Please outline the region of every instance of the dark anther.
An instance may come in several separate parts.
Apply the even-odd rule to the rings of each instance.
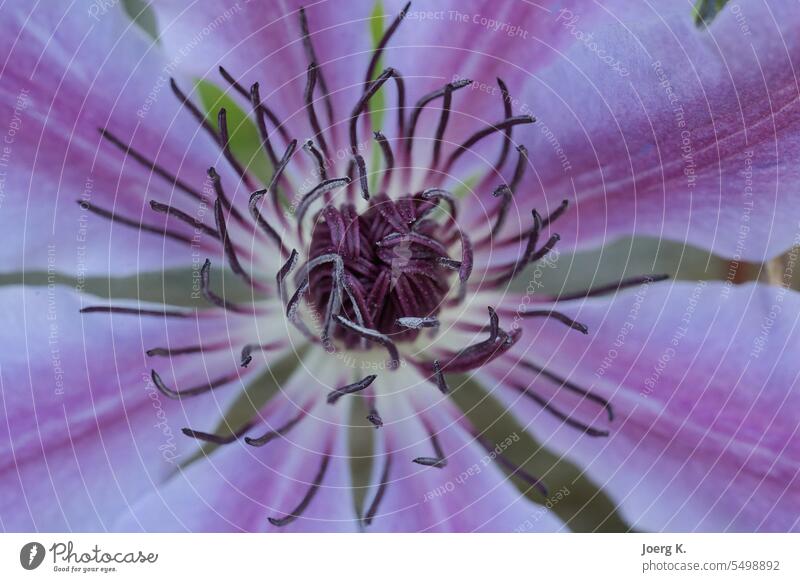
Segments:
[[[327,180],[327,173],[323,156],[319,150],[315,147],[314,143],[310,138],[303,144],[303,149],[313,157],[317,165],[318,178],[322,180]]]
[[[208,226],[196,218],[192,217],[183,211],[169,205],[161,203],[152,199],[149,203],[152,210],[172,216],[207,234],[213,238],[219,239],[219,232]]]
[[[227,120],[227,112],[225,108],[220,108],[218,112],[219,142],[225,158],[240,178],[249,188],[254,189],[254,184],[250,176],[245,169],[234,156],[230,148],[230,137]]]
[[[295,249],[292,249],[290,256],[278,272],[276,276],[276,280],[278,288],[279,297],[282,304],[286,304],[287,298],[285,283],[286,278],[296,266],[299,254]]]
[[[207,176],[211,181],[215,194],[217,200],[221,201],[222,204],[240,224],[247,224],[243,217],[237,208],[232,206],[231,202],[226,195],[219,176],[214,167],[210,167],[207,171]]]
[[[198,345],[176,348],[164,348],[160,347],[148,349],[145,354],[149,357],[169,357],[199,353],[221,349],[227,346],[223,344],[218,344],[209,346]]]
[[[519,365],[540,375],[558,385],[558,386],[583,397],[599,405],[606,411],[609,421],[614,421],[614,413],[610,402],[604,398],[587,390],[568,380],[534,364],[528,361],[520,361]]]
[[[505,221],[512,199],[512,190],[508,185],[502,184],[493,191],[492,196],[496,198],[501,198],[500,204],[497,212],[497,216],[493,227],[490,236],[493,236],[499,233]]]
[[[363,519],[363,523],[367,526],[371,524],[378,510],[380,504],[386,492],[389,482],[392,458],[391,453],[386,452],[386,455],[378,489]]]
[[[588,327],[584,324],[578,322],[564,314],[553,310],[532,310],[530,311],[524,311],[520,312],[520,316],[525,317],[542,317],[551,318],[561,322],[569,327],[578,331],[584,334],[588,334]]]
[[[430,168],[432,170],[438,167],[441,153],[441,147],[443,142],[444,136],[449,119],[452,102],[452,96],[453,90],[452,85],[448,84],[445,88],[439,123],[436,130],[434,138],[432,162]]]
[[[304,96],[305,100],[306,110],[314,135],[319,142],[326,159],[331,156],[314,108],[313,92],[317,81],[318,68],[316,62],[311,62],[307,69],[307,82]]]
[[[231,382],[238,378],[238,374],[235,373],[222,376],[205,384],[179,391],[174,390],[165,385],[159,374],[155,370],[151,370],[151,377],[154,384],[160,392],[169,398],[174,399],[180,399],[186,397],[191,397],[206,393]]]
[[[511,386],[523,395],[532,400],[544,410],[568,425],[580,431],[589,436],[596,437],[608,437],[609,431],[595,428],[571,417],[554,406],[544,398],[528,389],[530,388],[512,382]]]
[[[427,104],[436,99],[443,96],[447,90],[455,91],[465,87],[471,84],[473,80],[465,79],[446,84],[443,88],[425,95],[416,103],[411,116],[408,134],[406,141],[406,156],[410,153],[412,148],[415,131],[420,115]]]
[[[499,158],[495,166],[495,170],[499,172],[506,160],[512,143],[512,136],[513,128],[508,126],[505,131],[505,137]],[[499,77],[497,77],[497,81],[503,103],[504,115],[505,118],[509,118],[513,115],[511,98],[507,87],[504,81]]]
[[[377,375],[369,375],[364,378],[356,382],[335,389],[328,394],[327,399],[328,404],[333,404],[339,400],[342,396],[359,392],[365,389],[372,384],[377,377]]]
[[[303,45],[306,52],[307,59],[311,62],[320,62],[317,58],[309,30],[307,18],[304,8],[302,6],[299,10],[299,15],[302,39]],[[333,106],[329,91],[323,72],[320,67],[318,71],[318,77],[319,83],[325,102],[329,126],[334,126],[334,115]]]
[[[366,110],[368,102],[390,77],[394,77],[398,82],[399,99],[402,99],[402,81],[396,71],[392,68],[387,68],[369,85],[362,96],[356,104],[351,114],[349,125],[351,152],[354,155],[358,153],[357,122],[360,115]],[[402,115],[402,107],[400,111]]]
[[[565,199],[560,204],[553,212],[544,219],[542,223],[543,227],[546,227],[552,223],[560,217],[567,209],[569,205],[569,201]]]
[[[448,394],[450,390],[443,372],[442,373],[440,361],[438,359],[433,361],[433,365],[434,379],[439,390],[443,394]]]
[[[381,149],[384,160],[384,174],[382,182],[382,190],[387,191],[390,183],[395,161],[391,147],[388,141],[382,133],[378,131],[374,132],[374,136]]]
[[[368,179],[367,175],[366,166],[364,159],[360,154],[355,154],[354,158],[355,160],[359,175],[360,184],[362,197],[365,201],[370,199],[368,183]]]
[[[489,331],[490,335],[489,340],[491,343],[495,343],[498,338],[500,334],[499,317],[495,310],[491,307],[487,307],[489,314],[490,320]]]
[[[302,409],[300,412],[276,429],[268,431],[259,437],[253,438],[249,437],[245,437],[246,444],[256,447],[260,447],[265,445],[273,440],[286,434],[304,418],[308,412],[306,409]]]
[[[397,319],[397,324],[403,327],[416,330],[424,328],[438,328],[440,324],[438,318],[430,316],[432,317],[402,317]]]
[[[83,200],[77,200],[77,202],[83,209],[116,223],[131,227],[141,231],[153,233],[186,244],[192,245],[191,238],[182,234],[174,232],[166,228],[162,228],[144,224],[140,222],[120,215],[114,212],[101,208]]]
[[[442,370],[451,373],[463,373],[483,366],[506,352],[514,345],[521,335],[521,330],[517,329],[507,332],[495,326],[494,319],[496,315],[493,309],[490,313],[490,338],[464,348],[457,352],[449,354],[441,366]],[[434,369],[431,362],[422,363],[423,368]]]
[[[647,285],[668,279],[670,275],[664,274],[658,275],[647,275],[628,278],[620,281],[588,290],[571,294],[561,295],[555,298],[558,301],[563,301],[600,296],[606,294],[641,285]]]
[[[273,342],[265,344],[248,344],[244,346],[241,353],[240,362],[241,367],[246,368],[251,362],[253,358],[252,353],[255,351],[259,351],[264,352],[272,350],[283,345],[282,342]]]
[[[262,146],[268,157],[272,167],[278,166],[278,159],[269,137],[269,132],[266,125],[265,114],[262,108],[260,107],[261,103],[259,83],[255,82],[250,88],[250,101]]]
[[[181,180],[174,174],[168,171],[112,134],[108,129],[99,128],[101,136],[145,168],[149,169],[155,174],[161,177],[174,186],[196,199],[208,203],[209,201],[204,195]]]
[[[530,124],[536,121],[534,117],[530,115],[521,115],[508,118],[481,130],[475,133],[459,146],[449,157],[444,169],[445,174],[449,172],[453,165],[464,153],[472,148],[477,142],[494,133],[499,131],[503,131],[516,125],[525,124]]]
[[[183,428],[182,433],[188,437],[207,442],[220,445],[229,444],[239,439],[250,429],[254,426],[255,422],[247,422],[238,429],[227,435],[221,435],[199,431],[188,428]]]
[[[152,316],[174,318],[185,318],[194,314],[191,312],[172,310],[165,310],[143,309],[125,307],[111,306],[90,306],[79,309],[79,313],[104,313],[130,315],[143,316]]]
[[[240,313],[253,313],[254,309],[253,307],[246,308],[232,303],[221,297],[215,293],[210,289],[210,275],[211,261],[207,257],[201,269],[200,274],[201,292],[203,296],[208,302],[228,311]]]
[[[516,192],[518,189],[525,172],[528,162],[528,152],[524,145],[519,145],[516,149],[518,153],[518,159],[514,171],[510,185],[511,192]]]
[[[428,423],[423,420],[423,424],[424,424],[428,433],[435,455],[434,457],[418,457],[412,460],[412,462],[425,466],[429,466],[437,468],[443,468],[447,466],[447,460],[436,433]]]
[[[383,421],[377,410],[373,407],[366,418],[372,424],[377,428],[381,428],[383,425]]]
[[[234,79],[232,75],[221,66],[219,68],[220,73],[231,86],[246,99],[251,100],[251,105],[268,118],[281,135],[285,142],[289,143],[290,139],[288,132],[275,113],[268,108],[258,97],[258,83],[254,84],[249,91],[242,85]]]
[[[326,453],[323,457],[321,464],[312,484],[298,506],[291,512],[284,517],[278,518],[268,517],[269,522],[276,527],[281,527],[289,524],[297,519],[307,509],[317,492],[323,480],[329,464],[330,459],[330,455]]]
[[[389,353],[390,359],[388,365],[389,369],[396,369],[399,365],[399,353],[393,341],[388,336],[373,329],[369,329],[361,326],[337,314],[335,318],[338,324],[343,326],[349,330],[364,338],[373,342],[379,343],[385,347]]]
[[[350,184],[351,180],[348,176],[343,178],[336,178],[323,181],[302,197],[302,198],[296,209],[296,222],[301,223],[311,204],[323,195],[333,190]]]

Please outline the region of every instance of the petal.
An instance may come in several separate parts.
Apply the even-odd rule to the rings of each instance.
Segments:
[[[557,517],[547,509],[528,500],[502,471],[492,456],[463,426],[459,411],[448,400],[436,401],[431,397],[436,388],[422,384],[378,398],[385,423],[378,434],[382,442],[382,453],[376,457],[372,491],[367,493],[366,516],[383,485],[383,494],[366,531],[413,532],[443,531],[452,532],[473,532],[558,531],[564,526]],[[417,464],[411,460],[421,457],[436,457],[428,428],[434,432],[445,455],[447,465],[442,468]],[[397,380],[383,377],[383,389],[390,389],[386,384],[396,385]],[[387,457],[390,461],[388,473],[384,473]],[[414,383],[418,384],[422,381],[413,373]],[[414,399],[409,393],[414,390]]]
[[[319,381],[323,368],[318,366],[319,358],[305,361],[307,369],[299,369],[267,406],[261,415],[263,422],[251,431],[251,436],[278,429],[297,416],[299,407],[310,411],[302,420],[281,436],[261,447],[249,446],[242,440],[220,447],[207,458],[202,458],[181,471],[173,479],[132,508],[131,513],[115,525],[116,530],[177,531],[354,531],[357,527],[351,490],[346,434],[342,428],[346,421],[345,408],[328,406],[324,401],[324,395],[329,389]],[[307,507],[295,521],[278,528],[268,521],[268,517],[281,518],[296,509],[314,483],[326,454],[329,458],[323,478]]]
[[[547,212],[567,197],[574,206],[556,225],[567,246],[594,246],[612,238],[629,235],[660,236],[701,246],[723,256],[757,262],[785,251],[796,242],[796,221],[786,219],[786,209],[797,205],[800,111],[795,69],[800,59],[800,44],[795,33],[800,15],[791,5],[757,0],[728,5],[708,29],[695,28],[690,7],[680,1],[654,7],[646,3],[624,1],[607,4],[605,21],[592,23],[567,11],[556,12],[554,25],[567,28],[577,41],[560,58],[529,80],[523,98],[539,119],[535,140],[529,147],[532,166],[518,202]]]
[[[113,520],[140,496],[166,478],[197,446],[179,433],[182,426],[209,425],[217,420],[236,391],[220,388],[218,395],[173,401],[160,394],[149,377],[155,360],[166,377],[180,386],[202,382],[238,368],[239,346],[199,355],[175,357],[165,365],[162,358],[147,358],[144,350],[155,347],[180,347],[201,343],[230,345],[230,339],[242,335],[235,323],[190,318],[167,325],[162,318],[113,315],[109,323],[92,324],[90,318],[109,318],[101,314],[79,314],[80,308],[93,300],[59,286],[43,288],[3,287],[0,294],[4,309],[0,317],[0,333],[5,349],[0,370],[2,394],[2,459],[0,518],[5,529],[13,531],[95,531],[107,529]]]
[[[800,448],[798,415],[800,370],[793,349],[799,339],[800,295],[790,290],[756,284],[731,287],[721,283],[700,283],[649,284],[613,297],[558,304],[559,308],[590,327],[589,337],[567,330],[556,321],[527,323],[515,358],[526,359],[611,402],[617,418],[608,424],[603,410],[586,401],[571,407],[569,391],[517,364],[509,369],[510,360],[492,366],[490,382],[527,385],[570,416],[610,430],[610,438],[590,438],[542,410],[518,391],[505,388],[494,391],[544,443],[580,463],[595,482],[612,496],[632,528],[659,531],[789,531],[799,528]]]
[[[181,179],[194,190],[203,195],[208,166],[219,164],[220,151],[169,91],[170,66],[153,43],[114,6],[99,18],[90,17],[83,6],[32,6],[28,3],[16,1],[4,4],[0,45],[7,57],[0,97],[3,117],[9,120],[3,158],[5,199],[0,219],[3,231],[11,233],[0,255],[4,271],[42,270],[50,266],[65,274],[126,273],[192,263],[187,247],[170,239],[104,219],[77,205],[79,200],[153,227],[168,228],[190,239],[195,233],[191,227],[150,210],[146,198],[174,204],[193,216],[213,226],[210,210],[102,138],[99,129],[104,128]],[[201,236],[197,246],[207,251],[217,247]],[[227,179],[231,173],[221,168],[220,172]]]

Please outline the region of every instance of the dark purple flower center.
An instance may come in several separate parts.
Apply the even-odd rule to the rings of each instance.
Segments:
[[[312,234],[309,255],[310,262],[332,256],[340,257],[341,264],[335,261],[322,262],[310,272],[309,300],[317,312],[324,312],[331,301],[341,301],[341,313],[349,320],[392,337],[394,341],[415,339],[425,321],[430,321],[440,310],[454,272],[442,265],[449,259],[441,225],[425,217],[437,204],[418,195],[391,200],[385,194],[373,197],[369,209],[358,215],[353,204],[343,204],[338,208],[329,205],[321,212]],[[346,327],[337,326],[333,335],[352,348],[360,342],[360,336]]]

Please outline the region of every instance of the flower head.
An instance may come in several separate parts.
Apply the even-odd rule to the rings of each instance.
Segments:
[[[452,394],[476,379],[542,441],[602,476],[625,518],[636,527],[669,528],[693,523],[671,497],[652,509],[632,482],[653,477],[648,464],[681,474],[681,489],[692,481],[678,461],[695,459],[713,473],[713,455],[723,460],[721,474],[738,488],[740,468],[753,465],[736,447],[719,447],[713,435],[758,448],[742,425],[764,426],[778,399],[795,399],[790,382],[783,395],[752,400],[759,413],[741,418],[733,378],[708,373],[693,357],[699,349],[727,361],[730,345],[703,342],[706,325],[722,338],[728,331],[717,300],[687,311],[705,292],[733,296],[721,309],[737,313],[750,296],[769,296],[767,287],[727,289],[721,284],[666,283],[666,275],[641,273],[571,292],[543,294],[529,274],[556,259],[559,247],[576,248],[609,236],[640,233],[639,203],[646,229],[666,224],[667,235],[730,252],[737,241],[715,195],[714,166],[730,181],[732,159],[760,157],[772,144],[788,148],[786,134],[765,136],[759,112],[744,111],[744,123],[760,140],[745,147],[724,104],[705,115],[679,103],[702,93],[667,54],[654,17],[638,7],[633,35],[651,49],[630,56],[614,40],[620,29],[602,11],[574,6],[551,11],[545,28],[534,8],[513,6],[490,21],[481,18],[488,6],[476,2],[462,26],[491,29],[481,51],[466,60],[468,32],[446,47],[428,46],[444,26],[403,4],[371,40],[365,27],[370,8],[358,2],[352,14],[330,4],[263,15],[202,2],[189,9],[157,2],[168,64],[151,55],[152,45],[127,29],[120,14],[107,15],[144,62],[124,78],[102,64],[88,99],[105,105],[79,107],[75,139],[63,139],[62,117],[50,117],[40,131],[55,138],[45,155],[62,156],[67,177],[84,191],[70,209],[91,234],[80,263],[84,271],[122,273],[187,264],[200,304],[187,305],[61,295],[53,312],[86,327],[88,336],[64,346],[67,367],[80,365],[72,351],[78,347],[89,376],[69,368],[78,395],[65,418],[71,443],[85,438],[92,453],[75,456],[76,466],[107,464],[120,493],[98,510],[99,521],[120,529],[371,530],[554,530],[564,527],[556,512],[536,506],[548,496],[548,475],[535,474],[508,452],[521,434],[492,438],[453,401]],[[797,481],[784,464],[795,455],[791,420],[782,416],[769,425],[771,449],[781,461],[780,476],[762,472],[760,484],[789,488]],[[733,503],[691,527],[760,527],[756,515]],[[581,64],[591,87],[617,97],[600,112],[557,55],[562,48]],[[527,64],[542,76],[535,84],[520,67],[519,30],[553,42]],[[224,103],[202,103],[176,71],[224,86]],[[779,222],[774,237],[749,245],[744,253],[761,258],[783,248],[792,229]],[[772,382],[762,365],[793,369],[781,351],[741,372],[758,385]],[[668,10],[665,17],[684,43],[701,43],[688,15]],[[699,215],[724,219],[718,243],[705,226],[680,229]],[[685,366],[708,390],[696,398],[688,394],[678,371]],[[785,108],[770,116],[794,127],[797,102],[780,92]],[[51,56],[36,78],[37,92],[63,65]],[[758,91],[757,80],[737,66],[733,89]],[[720,99],[733,98],[718,65],[710,92]],[[246,158],[235,140],[250,129],[259,146]],[[56,92],[54,110],[65,118],[77,97]],[[796,92],[782,72],[768,70],[768,85]],[[14,456],[63,458],[41,444]],[[661,117],[655,123],[632,107],[632,95]],[[67,10],[68,39],[84,26]],[[140,467],[116,469],[121,457],[139,457]],[[100,46],[115,46],[107,33],[92,30]],[[751,213],[762,220],[771,210],[762,200]],[[531,87],[549,87],[534,109]],[[702,127],[725,119],[716,139]],[[95,433],[110,456],[98,462]],[[36,37],[25,25],[18,32],[31,45]],[[657,206],[666,191],[674,208]],[[654,358],[639,361],[640,345]],[[665,361],[655,377],[646,368]],[[88,163],[86,142],[98,161]],[[684,435],[675,445],[670,430]]]

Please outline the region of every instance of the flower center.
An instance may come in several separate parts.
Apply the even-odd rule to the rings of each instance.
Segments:
[[[420,195],[409,195],[393,200],[384,195],[372,197],[370,207],[359,216],[352,204],[342,204],[338,209],[329,204],[320,214],[312,233],[308,263],[315,266],[309,269],[309,299],[316,313],[324,312],[332,302],[340,302],[340,313],[349,320],[392,337],[393,341],[409,341],[415,339],[420,329],[440,311],[443,300],[449,289],[450,271],[442,263],[450,261],[446,246],[439,238],[447,234],[440,225],[425,216],[437,206],[435,202]],[[361,344],[360,336],[348,328],[337,326],[333,335],[351,348]]]

